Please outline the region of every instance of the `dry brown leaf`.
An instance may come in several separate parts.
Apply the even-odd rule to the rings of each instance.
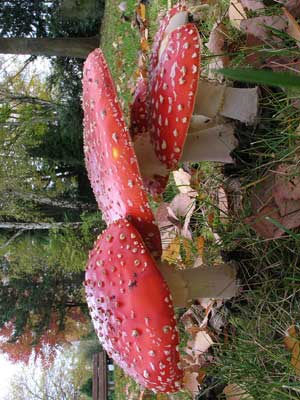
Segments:
[[[265,8],[265,6],[262,0],[240,0],[242,5],[247,9],[253,11],[259,10]]]
[[[193,340],[188,342],[189,346],[194,352],[199,353],[205,353],[212,345],[214,343],[210,335],[204,330],[199,330],[196,334]]]
[[[280,164],[277,168],[275,172],[275,186],[273,190],[274,197],[277,204],[284,199],[293,200],[300,200],[300,178],[299,169],[293,165],[287,164]]]
[[[197,196],[197,192],[191,187],[191,182],[192,176],[187,172],[186,172],[181,168],[178,170],[173,172],[173,175],[175,183],[180,193],[186,194],[190,197],[195,197]]]
[[[245,10],[243,6],[239,0],[231,0],[228,12],[231,25],[240,30],[241,21],[246,20],[247,16]]]
[[[250,34],[263,41],[267,41],[271,38],[273,41],[277,42],[281,40],[276,36],[272,35],[272,32],[270,28],[275,29],[282,32],[286,31],[288,27],[288,23],[286,18],[282,15],[277,16],[262,16],[251,18],[246,20],[242,20],[240,24],[240,29],[246,33]]]
[[[223,393],[225,394],[226,398],[226,400],[254,400],[252,396],[250,395],[240,386],[236,384],[229,384],[224,388]]]
[[[210,212],[208,215],[207,219],[208,225],[209,225],[211,226],[214,222],[215,218],[215,214],[214,212]]]
[[[287,19],[288,23],[288,26],[287,31],[288,35],[295,39],[297,42],[297,44],[300,48],[300,27],[296,20],[295,19],[289,12],[285,7],[284,9],[284,14]]]
[[[300,17],[300,11],[299,0],[274,0],[277,2],[283,4],[283,5],[295,18]]]
[[[297,375],[300,375],[300,338],[299,331],[294,324],[287,329],[286,335],[284,339],[284,343],[287,349],[291,351],[292,354],[291,363],[294,368]]]
[[[175,263],[180,260],[180,237],[178,236],[176,236],[171,242],[166,249],[163,250],[162,256],[162,260],[172,264]]]
[[[277,168],[275,172],[270,172],[264,176],[256,186],[252,189],[251,202],[253,215],[245,220],[247,224],[250,223],[252,227],[260,235],[267,239],[278,238],[284,233],[284,229],[279,228],[273,223],[271,219],[277,221],[287,229],[291,229],[300,226],[300,195],[299,191],[300,185],[300,179],[291,174],[293,167],[285,164],[281,164]]]
[[[197,372],[193,372],[185,371],[183,379],[183,387],[191,393],[193,397],[197,395],[199,392],[199,384],[198,379],[199,373]]]
[[[196,241],[196,245],[199,255],[203,257],[204,253],[204,250],[205,240],[203,236],[198,236],[200,237],[197,237]]]
[[[228,36],[227,30],[224,24],[220,23],[217,23],[213,28],[210,34],[209,39],[206,45],[210,52],[215,55],[218,56],[214,61],[218,63],[220,67],[224,67],[228,65],[229,61],[229,56],[228,56],[224,54],[227,50],[227,46]]]
[[[219,187],[218,190],[218,207],[220,211],[220,218],[223,223],[227,221],[228,219],[228,215],[229,211],[228,202],[225,190],[224,191],[223,187]]]
[[[145,21],[146,21],[146,6],[143,4],[141,2],[137,8],[137,12],[142,20]]]
[[[149,42],[148,42],[146,38],[142,37],[140,41],[140,43],[142,51],[147,52],[150,50]]]

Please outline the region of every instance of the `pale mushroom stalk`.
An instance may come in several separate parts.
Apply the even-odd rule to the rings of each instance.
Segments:
[[[192,299],[200,298],[229,299],[237,295],[236,270],[231,264],[221,264],[213,266],[205,266],[205,265],[195,268],[191,268],[183,270],[178,270],[166,263],[160,262],[157,265],[168,285],[172,295],[173,303],[174,307],[186,307]]]

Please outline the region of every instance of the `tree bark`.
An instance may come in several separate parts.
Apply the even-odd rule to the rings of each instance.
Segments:
[[[81,58],[85,59],[90,52],[97,47],[99,47],[99,39],[98,35],[93,37],[81,38],[9,38],[0,38],[0,53],[5,54],[26,54],[44,56],[55,56]]]
[[[12,191],[13,196],[18,198],[24,201],[31,201],[40,205],[47,205],[53,207],[69,209],[72,209],[77,211],[88,210],[96,210],[97,208],[95,204],[84,203],[77,201],[60,200],[54,199],[47,197],[45,197],[31,193],[21,193],[16,191]]]
[[[28,223],[8,222],[0,222],[0,229],[15,230],[42,230],[57,229],[71,227],[71,228],[75,228],[79,227],[82,223],[81,222],[67,223],[63,222],[51,223],[47,223],[43,222],[39,223],[32,222]]]

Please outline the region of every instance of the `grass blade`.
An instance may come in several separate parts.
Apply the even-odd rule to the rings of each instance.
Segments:
[[[223,69],[219,69],[217,72],[223,75],[228,78],[239,81],[260,84],[270,86],[276,86],[290,88],[300,88],[300,76],[287,73],[283,72],[274,72],[266,70],[244,69],[229,69],[225,68]]]

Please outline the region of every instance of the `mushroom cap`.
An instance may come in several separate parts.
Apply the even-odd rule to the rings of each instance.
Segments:
[[[171,295],[167,286],[153,259],[145,246],[141,236],[131,223],[124,219],[113,223],[98,238],[89,256],[86,272],[85,286],[88,305],[95,329],[100,341],[110,357],[138,382],[147,388],[162,392],[171,392],[178,391],[181,385],[182,373],[180,368],[178,346],[179,342]]]
[[[159,51],[162,40],[163,40],[166,33],[166,30],[169,24],[172,17],[181,12],[187,12],[187,8],[186,5],[178,3],[174,7],[169,10],[165,16],[161,19],[159,28],[154,37],[150,59],[150,65],[149,70],[151,75],[153,71],[154,71],[159,61]]]
[[[102,211],[105,221],[109,224],[118,219],[125,218],[131,221],[141,234],[148,248],[158,257],[161,253],[161,245],[159,231],[154,221],[154,217],[150,208],[145,190],[143,186],[137,160],[127,127],[125,123],[111,75],[101,49],[95,49],[88,57],[84,66],[83,90],[84,128],[84,149],[86,166],[91,184],[99,207]]]
[[[148,108],[147,99],[148,87],[148,83],[147,79],[143,77],[139,77],[138,79],[133,97],[133,101],[130,108],[130,132],[132,140],[134,140],[136,136],[142,135],[144,133],[148,131]]]
[[[172,31],[169,35],[169,39],[166,47],[155,70],[150,83],[150,114],[151,118],[150,123],[151,128],[150,132],[156,154],[159,159],[167,168],[172,169],[176,168],[181,157],[192,114],[194,109],[196,94],[198,86],[200,63],[200,39],[197,27],[193,24],[186,24]]]

